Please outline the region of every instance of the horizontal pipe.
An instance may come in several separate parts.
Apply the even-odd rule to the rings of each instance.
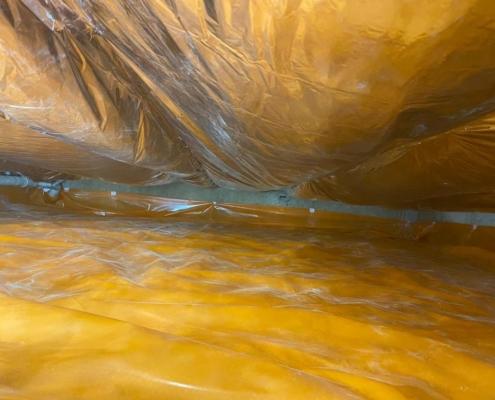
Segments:
[[[86,180],[76,180],[74,181],[64,181],[63,186],[65,190],[76,189],[91,191],[91,190],[134,193],[175,199],[199,201],[222,204],[237,204],[273,206],[306,209],[313,214],[321,211],[401,220],[410,223],[421,222],[456,223],[477,226],[495,226],[495,213],[483,212],[453,212],[429,210],[399,209],[392,209],[376,206],[353,205],[334,201],[299,199],[291,196],[289,191],[284,190],[260,192],[220,188],[202,187],[186,183],[174,183],[158,186],[136,186],[110,183],[102,181]]]
[[[41,181],[35,181],[28,177],[23,175],[0,175],[0,186],[14,187],[29,188],[37,188],[41,189],[45,192],[51,197],[56,198],[58,197],[62,188],[62,181],[47,182]]]
[[[390,209],[382,207],[354,205],[332,201],[300,199],[294,197],[287,191],[283,190],[259,192],[206,187],[202,187],[186,183],[174,183],[158,186],[133,186],[93,180],[70,180],[49,182],[35,181],[26,176],[0,175],[0,186],[5,186],[29,188],[39,188],[53,198],[58,198],[61,190],[67,190],[76,189],[88,191],[98,191],[123,192],[157,196],[166,198],[224,204],[237,204],[271,206],[306,209],[312,214],[321,211],[401,220],[409,223],[422,222],[454,223],[478,226],[495,226],[495,213],[481,212],[456,212],[425,210],[401,209]]]

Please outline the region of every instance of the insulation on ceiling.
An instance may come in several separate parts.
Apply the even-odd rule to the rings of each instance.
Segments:
[[[380,0],[286,0],[282,1],[214,0],[3,0],[0,11],[0,156],[11,161],[77,176],[97,177],[116,182],[150,184],[184,180],[203,185],[260,190],[290,188],[299,196],[369,204],[471,208],[492,206],[494,156],[493,114],[495,110],[495,3],[491,0]]]

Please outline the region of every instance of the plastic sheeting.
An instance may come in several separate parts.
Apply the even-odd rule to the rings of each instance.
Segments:
[[[70,191],[50,200],[37,190],[0,190],[0,398],[13,400],[44,399],[492,399],[495,392],[495,229],[485,227],[396,221],[332,214],[310,210],[209,203],[117,193]],[[84,176],[118,182],[153,184],[181,179],[205,185],[254,189],[294,188],[297,195],[364,203],[451,208],[494,208],[493,118],[495,110],[495,3],[491,0],[326,0],[249,1],[245,0],[0,0],[0,168],[42,179]]]
[[[160,122],[159,112],[155,118],[146,102],[129,93],[129,89],[103,70],[97,71],[90,66],[89,55],[82,56],[77,49],[70,47],[70,39],[57,38],[28,10],[16,0],[0,3],[0,65],[0,131],[2,135],[0,150],[1,157],[14,161],[59,171],[131,183],[166,182],[175,176],[192,177],[196,175],[194,162],[178,139],[165,133],[166,125]],[[150,155],[149,146],[155,146]]]
[[[117,181],[149,183],[183,179],[204,184],[261,190],[293,186],[301,196],[329,198],[368,204],[413,205],[468,208],[490,205],[493,191],[493,126],[489,116],[495,109],[493,90],[495,82],[495,3],[491,0],[436,1],[380,0],[321,1],[317,0],[258,1],[236,0],[90,0],[9,0],[1,3],[0,30],[0,112],[11,122],[54,144],[40,150],[36,138],[25,138],[23,162],[62,172]],[[0,143],[0,153],[18,162],[18,149],[9,142]],[[76,157],[65,157],[67,143],[79,151]],[[89,167],[70,170],[70,159]],[[58,163],[44,161],[56,153]],[[1,126],[4,137],[12,128]]]
[[[258,224],[271,222],[260,209],[243,210],[225,206],[231,223],[215,224],[208,209],[179,202],[127,196],[127,217],[109,217],[123,202],[107,205],[107,216],[59,214],[8,202],[1,213],[0,324],[0,397],[7,399],[290,399],[491,399],[495,390],[495,260],[492,247],[494,231],[435,226],[426,227],[400,226],[398,222],[331,215],[324,229],[280,228],[238,224],[250,213]],[[96,197],[88,211],[103,214]],[[285,221],[297,226],[298,216],[285,215]],[[144,216],[154,212],[155,219],[136,218],[138,209]],[[66,208],[75,210],[77,196]],[[190,214],[196,222],[179,221]],[[174,213],[175,219],[156,218]],[[460,229],[457,239],[451,234]]]
[[[407,207],[417,206],[431,208],[475,210],[488,209],[493,210],[495,205],[493,194],[495,189],[493,177],[495,176],[495,138],[493,134],[495,113],[449,131],[420,141],[402,141],[401,146],[392,146],[381,153],[351,168],[344,168],[332,175],[302,185],[297,189],[299,196],[308,197],[331,198],[351,202],[358,202],[362,204],[383,204],[385,198],[388,205]]]

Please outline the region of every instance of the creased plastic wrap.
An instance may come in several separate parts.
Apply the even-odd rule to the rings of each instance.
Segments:
[[[485,232],[488,248],[478,247],[475,230],[461,239],[446,241],[443,234],[415,241],[405,240],[396,224],[335,216],[325,229],[288,229],[216,223],[209,221],[183,222],[165,217],[167,208],[171,214],[202,214],[198,206],[141,198],[141,204],[129,197],[126,217],[108,216],[93,202],[92,212],[100,215],[62,214],[9,203],[1,213],[0,324],[0,397],[7,399],[197,399],[491,399],[495,390],[495,297],[493,231]],[[153,220],[135,217],[138,209],[156,212]],[[245,218],[246,210],[230,209],[231,216],[241,222]],[[263,210],[250,209],[263,222]]]
[[[482,135],[458,133],[465,126],[484,119],[494,112],[495,58],[495,3],[491,0],[410,1],[406,0],[293,1],[199,0],[168,1],[156,0],[9,0],[3,3],[0,81],[0,112],[16,123],[82,149],[81,160],[88,152],[153,171],[161,181],[184,179],[204,184],[260,190],[294,187],[301,196],[393,205],[437,205],[449,203],[476,205],[475,199],[492,192],[492,147],[484,145],[494,136],[491,124]],[[154,180],[137,177],[131,180],[149,183]],[[123,181],[117,173],[113,181]]]
[[[57,185],[56,196],[33,188],[0,188],[0,398],[12,400],[157,399],[172,400],[493,399],[495,391],[495,229],[485,226],[402,221],[329,213],[318,210],[167,199],[113,191],[90,192]],[[39,180],[87,177],[132,184],[154,184],[182,180],[203,185],[258,190],[285,188],[299,196],[389,206],[495,209],[495,96],[495,2],[491,0],[16,0],[0,0],[0,172],[22,173]]]
[[[11,160],[66,172],[76,172],[83,176],[95,176],[110,180],[147,183],[151,181],[164,182],[171,180],[176,176],[193,178],[197,173],[192,158],[187,155],[185,148],[175,136],[167,134],[165,125],[148,108],[147,102],[130,93],[128,88],[102,66],[97,70],[88,55],[83,56],[69,37],[56,37],[28,10],[15,0],[2,4],[0,16],[0,131],[2,135],[0,155]],[[111,70],[117,66],[107,65]]]
[[[397,140],[395,144],[354,167],[341,169],[333,174],[302,185],[297,190],[297,195],[304,197],[330,198],[365,204],[386,204],[401,207],[420,206],[447,209],[494,209],[493,194],[495,190],[495,112],[484,117],[443,133],[418,141]]]

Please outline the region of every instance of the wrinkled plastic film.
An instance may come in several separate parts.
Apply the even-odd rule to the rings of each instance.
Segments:
[[[487,226],[438,223],[421,219],[385,219],[325,212],[317,208],[295,208],[174,199],[114,191],[74,190],[62,185],[53,194],[34,188],[0,188],[0,399],[179,399],[183,400],[278,399],[492,399],[495,392],[495,229]],[[254,190],[288,189],[288,195],[400,207],[494,210],[495,4],[492,0],[435,1],[381,0],[315,1],[178,0],[0,0],[0,171],[45,181],[86,177],[130,184],[157,184],[183,180],[203,185]]]
[[[80,167],[78,175],[100,177],[111,181],[166,182],[178,177],[197,176],[196,169],[183,151],[184,146],[176,140],[169,137],[146,104],[130,93],[128,88],[112,76],[111,70],[116,68],[115,64],[95,65],[90,54],[83,55],[68,36],[54,35],[29,11],[17,1],[11,1],[0,16],[2,66],[1,73],[0,110],[3,116],[10,123],[0,121],[3,135],[14,141],[16,132],[24,131],[26,136],[20,144],[32,160],[32,164],[43,163],[43,159],[60,156],[60,165],[53,161],[51,166],[56,170],[65,170],[64,158],[86,165],[87,173]],[[4,151],[14,158],[17,150],[8,142],[3,145]],[[119,171],[118,164],[130,164],[127,174]],[[117,170],[114,175],[109,170],[113,165]],[[46,147],[41,149],[39,143],[44,141]],[[161,153],[158,161],[155,153]],[[99,158],[101,165],[94,161]],[[150,145],[154,148],[150,155]]]
[[[450,209],[493,209],[492,194],[495,188],[493,182],[495,161],[493,149],[495,138],[493,134],[495,114],[491,114],[449,131],[420,141],[397,139],[396,144],[351,168],[343,168],[333,174],[299,186],[296,192],[298,196],[314,198],[335,199],[347,202],[366,204],[381,204],[385,203],[399,207],[412,207],[417,206]]]
[[[413,217],[403,213],[402,217],[385,213],[365,214],[297,208],[283,206],[246,204],[169,198],[138,193],[76,189],[63,190],[55,200],[36,188],[0,188],[0,209],[28,213],[33,210],[63,214],[67,213],[88,216],[156,219],[164,223],[173,222],[196,222],[242,226],[255,226],[282,227],[292,229],[337,229],[350,232],[357,231],[370,232],[383,238],[404,239],[442,245],[463,245],[472,247],[474,251],[479,248],[491,250],[495,231],[489,224],[483,224],[481,220],[473,221],[445,218],[443,222],[433,221],[427,214]]]
[[[454,6],[448,4],[430,5],[425,2],[411,7],[401,2],[378,7],[367,2],[367,12],[363,14],[363,5],[350,3],[339,11],[330,3],[297,2],[292,5],[253,5],[242,2],[220,2],[198,9],[195,2],[182,2],[171,7],[150,0],[144,7],[120,2],[105,2],[98,5],[63,3],[51,7],[50,11],[66,30],[78,29],[81,21],[114,45],[156,93],[162,93],[166,107],[189,128],[180,133],[213,175],[234,170],[238,176],[217,177],[223,182],[240,180],[251,186],[262,188],[300,183],[333,170],[341,164],[358,159],[380,143],[395,120],[405,119],[398,114],[409,104],[425,104],[433,109],[439,108],[428,96],[442,96],[442,91],[453,90],[466,79],[481,80],[490,75],[493,61],[485,50],[494,44],[488,32],[469,35],[453,23],[462,16],[466,24],[474,18],[491,18],[480,1]],[[439,70],[436,60],[448,58],[451,53],[461,56],[480,38],[486,47],[479,58],[471,58],[469,67],[462,65],[463,75],[458,75],[461,66],[455,56]],[[487,89],[459,99],[450,98],[452,111],[478,104],[492,96]],[[426,132],[400,131],[400,125],[394,130],[393,135],[429,135],[426,121],[416,120],[416,125],[424,123]],[[410,24],[398,24],[396,16],[401,12],[409,13]],[[445,109],[435,116],[451,121],[455,118]],[[114,29],[110,22],[117,19],[127,29]],[[444,79],[450,70],[456,70],[456,80]],[[168,38],[162,46],[156,47],[156,37]],[[380,33],[396,38],[397,42],[380,39]],[[393,55],[401,45],[409,53]],[[375,66],[381,62],[385,71],[378,73]],[[339,49],[341,36],[347,46]],[[428,112],[413,110],[420,117]],[[446,39],[453,40],[449,46],[445,46]],[[155,21],[150,30],[148,21]],[[255,61],[260,58],[264,61],[261,65]],[[368,15],[365,21],[359,15]]]
[[[360,224],[338,222],[329,230],[309,230],[169,221],[47,213],[27,208],[3,214],[0,247],[4,255],[0,276],[1,396],[11,399],[67,397],[141,399],[156,397],[190,399],[298,399],[309,398],[340,399],[371,398],[375,399],[492,398],[495,379],[493,336],[494,302],[493,253],[461,241],[444,244],[395,238],[375,224],[373,230],[358,228]]]
[[[495,38],[492,34],[495,18],[494,2],[483,0],[433,2],[383,1],[378,7],[374,1],[349,1],[344,3],[303,1],[273,3],[236,1],[186,1],[167,3],[151,0],[141,2],[56,0],[48,3],[35,0],[9,0],[2,27],[12,37],[4,47],[13,59],[21,59],[34,71],[32,76],[17,68],[15,75],[3,75],[10,88],[3,92],[5,112],[26,126],[45,129],[60,139],[99,155],[154,171],[165,180],[185,179],[202,184],[261,190],[294,187],[302,196],[329,198],[367,204],[445,206],[450,200],[461,208],[483,197],[489,202],[491,168],[482,168],[492,151],[484,144],[493,131],[490,127],[482,137],[459,135],[459,130],[476,120],[481,121],[495,109],[492,94]],[[16,106],[31,101],[49,108],[46,116],[33,108],[19,111]],[[463,155],[457,164],[421,162],[440,158],[455,159],[460,151]],[[403,189],[413,177],[418,177],[409,192]],[[61,101],[74,106],[61,110]],[[59,91],[47,91],[58,84]],[[31,36],[39,39],[25,43]]]
[[[56,176],[55,170],[67,177],[78,177],[83,176],[103,179],[110,181],[133,183],[167,183],[171,178],[165,173],[121,162],[90,152],[84,152],[76,145],[58,140],[54,137],[45,135],[7,120],[0,119],[0,129],[6,133],[0,137],[0,157],[16,167],[4,167],[2,171],[19,172],[36,179],[40,168],[48,172],[44,176]]]

